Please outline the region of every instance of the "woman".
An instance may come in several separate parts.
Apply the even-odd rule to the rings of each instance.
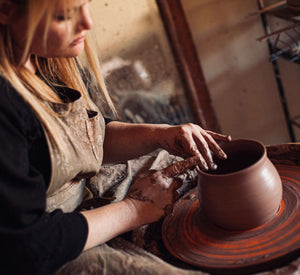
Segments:
[[[174,126],[165,125],[129,124],[113,121],[105,125],[100,112],[90,99],[82,77],[84,69],[76,57],[85,52],[92,73],[100,86],[108,106],[115,110],[103,83],[96,57],[88,41],[88,32],[92,26],[88,0],[0,0],[0,193],[0,214],[1,274],[47,274],[53,272],[65,263],[75,258],[83,251],[103,243],[118,235],[141,225],[157,221],[171,209],[176,197],[174,192],[178,187],[173,178],[187,169],[197,165],[206,170],[215,168],[212,159],[211,150],[221,158],[227,157],[214,140],[229,141],[229,137],[206,131],[193,124]],[[161,147],[172,153],[188,159],[156,172],[152,171],[135,180],[125,199],[110,205],[79,213],[74,210],[81,202],[85,179],[98,173],[102,163],[116,163],[146,154]]]

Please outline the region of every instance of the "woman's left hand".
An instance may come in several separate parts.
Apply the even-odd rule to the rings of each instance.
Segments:
[[[219,134],[214,132],[205,130],[196,124],[189,123],[177,126],[171,126],[169,125],[160,129],[158,139],[159,145],[161,148],[166,150],[170,153],[181,157],[186,158],[194,156],[199,156],[201,160],[200,167],[205,170],[212,169],[216,169],[216,165],[214,164],[212,156],[212,152],[216,154],[216,156],[222,159],[228,158],[224,152],[218,144],[217,141],[226,142],[230,141],[232,137],[225,135]]]

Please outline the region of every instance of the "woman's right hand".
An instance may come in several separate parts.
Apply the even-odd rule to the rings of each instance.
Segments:
[[[181,185],[180,181],[175,177],[188,169],[198,166],[201,160],[198,156],[195,156],[175,163],[161,170],[150,170],[144,173],[139,174],[134,180],[124,201],[132,207],[134,207],[140,221],[140,225],[146,224],[157,221],[161,218],[171,213],[175,202],[178,198],[178,195],[176,191]]]
[[[178,198],[176,190],[180,187],[180,183],[175,177],[188,169],[197,166],[201,161],[200,157],[196,156],[173,164],[161,170],[157,171],[152,170],[137,176],[133,182],[125,199],[105,206],[81,212],[86,219],[89,228],[87,240],[84,249],[85,250],[103,243],[123,233],[127,232],[145,224],[148,224],[156,221],[172,212],[174,203]]]

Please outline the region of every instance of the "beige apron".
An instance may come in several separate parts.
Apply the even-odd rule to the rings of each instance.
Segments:
[[[116,179],[105,173],[99,173],[103,157],[104,119],[98,111],[96,107],[91,110],[86,109],[78,92],[70,90],[70,96],[71,102],[63,104],[55,104],[52,109],[59,114],[63,113],[71,107],[70,111],[66,116],[49,117],[52,121],[57,129],[59,134],[63,137],[63,148],[68,150],[60,150],[51,140],[46,131],[45,132],[49,148],[52,168],[51,179],[49,187],[47,191],[47,211],[52,211],[59,208],[66,212],[70,212],[76,209],[81,202],[84,188],[84,179],[96,175],[97,185],[100,184],[102,190],[103,177],[109,176],[106,186],[115,185]],[[110,245],[104,244],[97,246],[82,253],[74,260],[67,263],[56,272],[55,275],[80,274],[133,274],[158,274],[162,275],[173,274],[187,275],[186,272],[170,265],[166,263],[157,257],[133,245],[122,242],[118,243],[118,239],[112,241]],[[129,178],[126,182],[126,188],[121,188],[122,193],[118,199],[122,198],[131,181],[131,170]],[[134,161],[139,167],[144,165],[140,158]],[[115,170],[114,165],[111,169]],[[124,181],[119,184],[123,185]],[[123,247],[127,247],[126,251]]]
[[[72,212],[81,203],[85,184],[85,179],[98,173],[101,167],[103,155],[103,145],[105,124],[102,116],[96,106],[92,106],[92,109],[87,109],[84,104],[83,99],[80,93],[72,89],[68,89],[68,102],[60,104],[52,104],[51,107],[59,115],[48,117],[55,126],[58,134],[62,136],[62,146],[59,148],[51,139],[46,130],[45,133],[50,153],[51,165],[51,178],[47,193],[46,211],[50,212],[59,208],[66,212]],[[59,149],[64,148],[64,150]]]

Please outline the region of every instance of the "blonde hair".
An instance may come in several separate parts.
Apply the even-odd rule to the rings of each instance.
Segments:
[[[27,40],[24,49],[23,56],[19,62],[16,61],[13,53],[12,42],[9,31],[9,27],[5,25],[0,25],[0,74],[11,83],[11,84],[24,99],[32,108],[36,114],[48,136],[59,146],[61,137],[57,135],[53,126],[46,118],[50,116],[56,115],[47,104],[47,102],[54,103],[61,103],[61,100],[53,89],[37,76],[31,73],[22,66],[24,59],[28,54],[31,42],[35,31],[39,23],[43,16],[47,16],[44,40],[45,42],[47,38],[47,32],[56,0],[9,0],[17,5],[23,5],[22,9],[28,16],[28,24],[26,36]],[[94,106],[89,96],[86,85],[83,80],[83,74],[87,69],[93,77],[89,77],[90,80],[95,80],[102,93],[104,100],[114,115],[118,115],[106,88],[104,80],[100,70],[99,60],[96,47],[93,42],[90,36],[85,40],[85,47],[84,51],[87,63],[83,65],[80,59],[76,58],[43,58],[34,56],[34,61],[43,78],[50,84],[60,84],[62,83],[68,87],[78,90],[82,95],[87,107]],[[5,2],[6,0],[0,0],[0,4]]]

